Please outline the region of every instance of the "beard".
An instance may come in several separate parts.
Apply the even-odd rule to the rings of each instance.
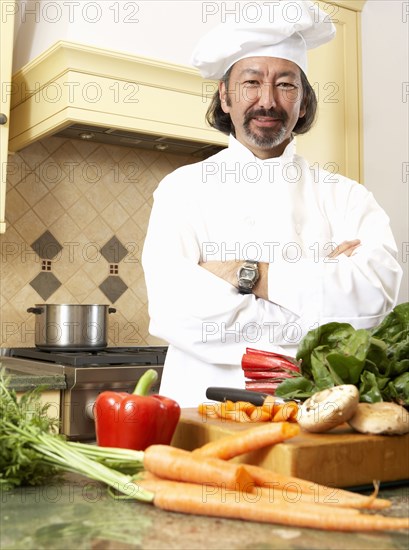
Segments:
[[[244,117],[243,128],[248,139],[255,145],[262,148],[273,148],[281,144],[286,137],[288,116],[285,111],[278,111],[271,109],[260,109],[248,112]],[[250,124],[251,120],[259,116],[266,117],[271,117],[280,120],[281,124],[279,129],[265,128],[258,128],[256,132],[250,129]]]

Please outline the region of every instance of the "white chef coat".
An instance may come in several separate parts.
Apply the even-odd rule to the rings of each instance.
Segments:
[[[154,194],[154,202],[142,257],[148,294],[151,333],[169,343],[160,392],[175,399],[184,407],[194,407],[206,400],[205,391],[208,386],[245,387],[241,359],[247,347],[269,350],[294,355],[301,339],[310,329],[331,321],[348,322],[356,328],[367,328],[377,325],[396,303],[402,272],[397,260],[397,250],[387,216],[364,186],[345,177],[319,169],[295,153],[294,141],[289,144],[281,157],[261,161],[231,135],[228,148],[204,161],[179,168],[162,180]],[[252,295],[240,295],[235,287],[198,265],[199,261],[252,259],[269,263],[268,280],[268,300],[259,299]],[[336,244],[358,238],[362,244],[351,257],[343,255],[333,259],[327,259]]]

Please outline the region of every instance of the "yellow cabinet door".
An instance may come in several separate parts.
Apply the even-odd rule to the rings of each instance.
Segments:
[[[320,7],[324,9],[335,25],[337,31],[336,38],[327,44],[309,52],[309,63],[308,78],[316,93],[318,101],[318,112],[316,125],[306,135],[297,137],[297,152],[309,160],[311,165],[344,175],[358,181],[362,179],[361,156],[360,61],[360,13],[334,4],[319,2]]]
[[[0,3],[0,171],[0,233],[4,233],[6,228],[5,221],[5,202],[8,152],[9,121],[10,109],[11,86],[14,21],[17,5],[14,0],[1,0]]]

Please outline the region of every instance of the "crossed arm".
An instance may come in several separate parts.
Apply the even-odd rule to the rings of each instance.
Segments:
[[[228,282],[237,288],[238,287],[237,278],[237,272],[239,268],[243,263],[243,260],[230,260],[228,261],[218,261],[200,262],[199,265],[212,273]],[[259,278],[253,290],[253,294],[259,298],[267,300],[268,298],[268,274],[269,264],[264,262],[259,262]],[[350,257],[360,244],[360,240],[356,239],[351,241],[344,241],[331,252],[328,257],[331,258],[335,258],[343,254]]]

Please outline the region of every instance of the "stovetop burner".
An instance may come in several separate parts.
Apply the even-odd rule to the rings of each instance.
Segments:
[[[102,350],[92,351],[72,351],[64,350],[60,351],[50,350],[43,350],[36,348],[14,348],[10,350],[10,356],[15,357],[26,358],[64,365],[77,366],[133,364],[138,365],[163,365],[166,356],[167,346],[142,346],[140,347],[108,347]]]

